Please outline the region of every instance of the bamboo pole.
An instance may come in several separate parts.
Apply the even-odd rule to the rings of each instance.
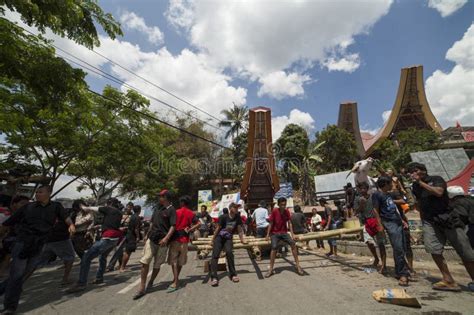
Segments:
[[[308,241],[312,240],[333,238],[337,237],[341,238],[343,235],[360,233],[362,230],[361,226],[357,228],[345,229],[341,229],[326,231],[298,235],[296,241]],[[245,244],[241,243],[240,240],[234,240],[234,249],[249,248],[256,246],[269,246],[270,242],[265,239],[259,238],[257,239],[246,239],[247,243]],[[212,245],[210,241],[203,244],[196,244],[196,247],[201,250],[208,249],[212,249]]]

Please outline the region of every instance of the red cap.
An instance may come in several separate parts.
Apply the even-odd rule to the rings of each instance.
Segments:
[[[169,192],[167,189],[165,189],[163,190],[159,193],[159,196],[164,196],[170,193]]]

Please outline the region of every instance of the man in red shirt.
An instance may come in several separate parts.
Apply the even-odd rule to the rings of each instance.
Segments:
[[[167,292],[175,292],[178,288],[178,280],[182,267],[186,264],[187,260],[188,244],[190,240],[189,234],[199,228],[201,224],[193,211],[189,209],[191,202],[191,198],[188,196],[184,196],[180,198],[180,209],[176,210],[176,230],[172,238],[172,242],[170,244],[168,258],[168,264],[172,267],[174,279],[173,283],[168,288]]]
[[[268,273],[264,276],[267,278],[271,277],[274,273],[273,269],[279,242],[283,242],[291,246],[292,253],[295,261],[297,272],[300,276],[304,274],[300,266],[296,245],[294,239],[297,239],[294,234],[293,227],[291,223],[291,216],[289,211],[286,207],[287,200],[283,197],[278,199],[278,207],[273,210],[269,218],[270,225],[267,231],[267,240],[269,240],[271,235],[271,246],[270,267]],[[289,229],[291,236],[287,234]]]

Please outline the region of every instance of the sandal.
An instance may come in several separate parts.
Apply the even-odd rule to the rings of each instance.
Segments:
[[[141,291],[137,292],[136,293],[133,297],[133,300],[137,300],[146,295],[146,293]]]
[[[450,284],[442,280],[438,282],[433,284],[432,287],[435,290],[445,291],[460,292],[461,290],[461,288],[455,283]]]
[[[298,268],[296,272],[299,276],[303,276],[304,274],[303,270],[299,268],[299,270]]]
[[[101,284],[105,281],[102,279],[96,279],[90,283],[94,284]]]
[[[219,285],[219,281],[216,279],[212,279],[210,283],[211,286],[213,287],[217,287]]]
[[[167,288],[167,293],[171,293],[177,291],[178,289],[178,287],[170,286]]]
[[[400,286],[407,287],[409,286],[409,281],[407,277],[403,276],[401,278],[400,276],[399,283],[398,283]]]
[[[234,276],[231,278],[232,282],[237,283],[240,281],[240,280],[238,276]]]
[[[265,275],[265,278],[269,278],[275,274],[275,272],[273,271],[269,272]]]

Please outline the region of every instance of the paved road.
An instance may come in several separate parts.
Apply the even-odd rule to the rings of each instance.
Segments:
[[[316,314],[421,314],[427,312],[431,314],[474,314],[474,294],[466,291],[459,293],[433,292],[429,284],[437,279],[424,276],[408,288],[408,293],[417,297],[424,307],[420,310],[378,303],[370,295],[375,290],[385,288],[397,287],[396,282],[393,278],[386,278],[376,273],[366,274],[363,270],[363,262],[368,260],[348,255],[341,258],[337,262],[328,260],[320,253],[301,253],[302,266],[305,272],[305,276],[298,276],[294,271],[293,259],[289,257],[278,259],[276,265],[277,274],[269,279],[262,278],[268,267],[268,259],[258,263],[251,260],[245,250],[237,250],[236,255],[236,267],[242,282],[235,284],[223,275],[219,288],[212,288],[207,284],[208,278],[203,271],[203,261],[194,260],[195,252],[190,252],[188,264],[183,268],[182,283],[183,288],[173,293],[166,293],[166,289],[172,278],[170,267],[164,266],[153,291],[138,301],[133,301],[132,297],[135,291],[139,272],[139,253],[135,253],[131,262],[131,270],[125,274],[111,273],[107,274],[103,285],[90,285],[87,291],[77,295],[66,295],[59,285],[62,269],[57,265],[43,269],[36,273],[27,284],[18,311],[33,314],[170,314]],[[74,266],[73,278],[77,277],[78,266]],[[96,268],[96,263],[91,270],[91,278]],[[461,283],[465,284],[466,279],[459,279]]]

